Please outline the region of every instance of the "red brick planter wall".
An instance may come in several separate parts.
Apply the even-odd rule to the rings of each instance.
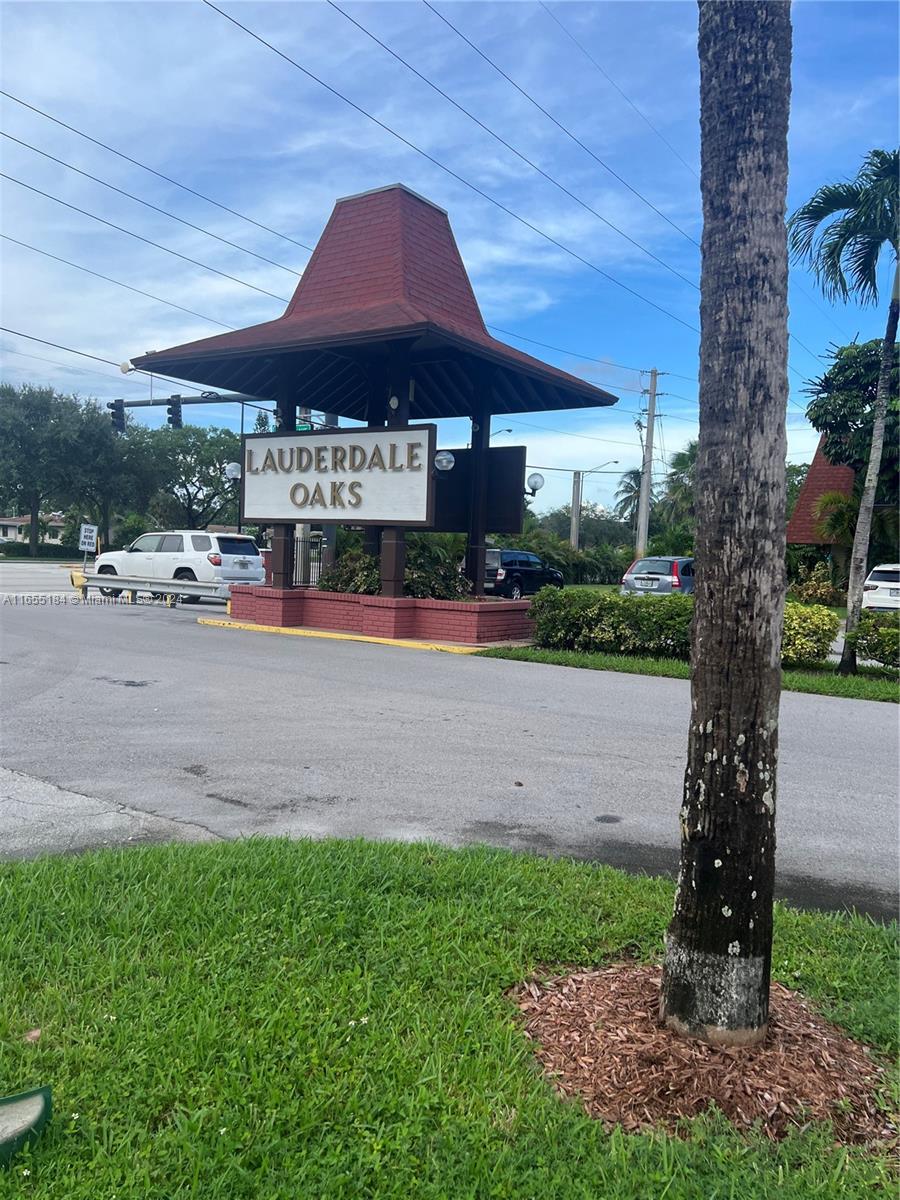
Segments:
[[[427,600],[373,596],[318,591],[314,589],[279,589],[261,586],[233,586],[231,596],[231,615],[237,620],[272,626],[301,626],[390,638],[406,638],[468,643],[480,643],[529,639],[533,633],[529,615],[530,601],[490,600],[479,602]]]

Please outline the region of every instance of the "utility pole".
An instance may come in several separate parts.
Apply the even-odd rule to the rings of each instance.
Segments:
[[[657,386],[657,368],[650,370],[650,383],[648,395],[647,428],[644,443],[644,449],[637,519],[636,544],[636,554],[639,559],[646,554],[648,535],[653,455],[653,443]]]
[[[582,500],[582,471],[573,471],[573,478],[570,520],[570,534],[569,541],[573,549],[578,549],[580,540],[580,527]]]

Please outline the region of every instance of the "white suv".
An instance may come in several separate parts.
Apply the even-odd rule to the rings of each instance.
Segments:
[[[900,564],[882,564],[874,567],[866,579],[863,590],[862,609],[867,610],[896,611],[900,608]]]
[[[213,534],[196,530],[177,530],[142,535],[124,550],[105,552],[96,557],[94,568],[96,573],[158,579],[177,579],[226,583],[262,583],[265,579],[265,569],[259,550],[251,537],[234,534]],[[118,595],[122,589],[101,589],[104,595]],[[198,597],[184,597],[195,602]]]

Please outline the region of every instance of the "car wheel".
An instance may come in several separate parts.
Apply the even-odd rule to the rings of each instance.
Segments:
[[[196,581],[196,577],[192,571],[186,570],[179,570],[174,577],[177,580],[192,581]],[[180,595],[179,600],[183,603],[190,603],[195,604],[199,602],[200,597],[195,595]]]
[[[515,601],[521,600],[523,595],[521,582],[515,580],[510,587],[510,598]]]
[[[101,595],[108,597],[119,597],[122,593],[122,589],[108,588],[100,588]],[[114,576],[118,573],[113,566],[101,566],[97,574]]]

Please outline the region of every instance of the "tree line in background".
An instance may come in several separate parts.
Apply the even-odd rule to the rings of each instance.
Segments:
[[[850,551],[854,541],[876,419],[878,384],[882,375],[883,341],[878,340],[831,347],[828,368],[807,386],[807,417],[814,428],[825,437],[824,450],[832,464],[849,466],[856,474],[852,494],[826,493],[817,503],[815,514],[823,544],[787,547],[788,582],[798,583],[823,567],[830,602],[837,602],[848,581]],[[580,551],[569,546],[570,505],[562,506],[540,516],[528,514],[525,534],[501,544],[516,544],[539,554],[565,574],[567,582],[614,583],[632,561],[641,472],[636,468],[622,474],[611,513],[591,503],[582,507]],[[697,441],[693,440],[670,457],[666,476],[652,489],[648,549],[650,555],[686,555],[694,551]],[[898,367],[895,353],[890,376],[867,562],[900,561],[898,510],[900,467],[900,413],[898,409]],[[791,517],[810,464],[787,464],[787,520]]]
[[[79,524],[86,519],[98,525],[103,545],[125,545],[152,528],[201,528],[237,522],[237,486],[224,477],[224,465],[240,457],[239,436],[225,429],[193,425],[151,430],[129,419],[124,437],[114,434],[108,414],[94,401],[60,394],[48,387],[0,385],[0,505],[5,515],[30,517],[30,553],[37,554],[46,513],[59,510],[67,514],[60,545],[66,550],[77,545]],[[845,587],[871,445],[882,354],[880,340],[832,347],[826,372],[808,384],[808,419],[825,438],[825,451],[831,462],[853,468],[857,483],[850,497],[835,492],[821,497],[816,513],[821,531],[835,546],[788,546],[788,577],[793,583],[813,577],[827,590]],[[641,470],[635,468],[622,474],[611,511],[590,502],[582,506],[579,550],[569,544],[571,506],[564,505],[539,515],[527,510],[523,534],[492,538],[493,544],[530,550],[564,573],[567,583],[615,584],[632,561]],[[667,473],[652,490],[648,550],[651,555],[691,554],[694,548],[696,440],[670,456]],[[898,561],[898,469],[900,465],[900,425],[897,359],[890,384],[868,559],[874,561]],[[809,464],[787,464],[787,513],[790,518]],[[267,429],[267,414],[258,413],[256,430]]]
[[[234,523],[237,515],[236,485],[224,477],[224,465],[240,456],[239,436],[227,430],[190,425],[178,430],[167,427],[152,430],[129,420],[124,437],[114,433],[108,413],[94,401],[57,393],[52,388],[0,384],[0,505],[4,515],[30,518],[29,553],[37,555],[44,513],[61,510],[66,516],[61,542],[65,548],[77,545],[79,524],[86,519],[98,525],[103,545],[128,543],[150,528],[202,528],[212,523]]]

